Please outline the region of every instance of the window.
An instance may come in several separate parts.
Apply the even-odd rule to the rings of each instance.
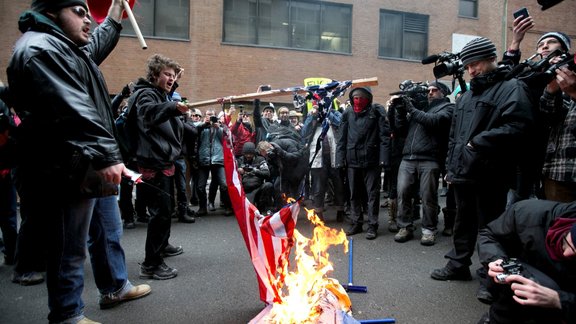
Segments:
[[[478,17],[477,6],[477,0],[460,0],[459,3],[459,16],[465,17],[476,18]]]
[[[352,6],[343,4],[334,4],[316,1],[270,0],[224,0],[224,13],[223,42],[288,48],[345,53],[351,53],[351,20]]]
[[[134,15],[138,23],[139,28],[144,36],[179,39],[189,39],[189,25],[190,19],[189,0],[138,0],[133,8]],[[135,35],[133,27],[128,21],[124,21],[122,35]]]
[[[428,28],[429,16],[417,14],[384,10],[380,10],[379,56],[385,57],[409,59],[410,60],[420,60],[427,55],[428,47]]]

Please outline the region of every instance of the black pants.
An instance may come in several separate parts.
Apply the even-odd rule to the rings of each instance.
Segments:
[[[145,259],[143,265],[148,266],[157,266],[163,263],[162,253],[167,246],[171,228],[171,216],[173,209],[171,198],[174,192],[174,180],[173,176],[166,176],[161,172],[157,172],[154,178],[146,181],[151,185],[147,196],[151,199],[148,203],[148,210],[150,215],[150,219],[148,224],[145,251]]]
[[[361,225],[363,222],[362,208],[364,200],[364,197],[367,197],[367,216],[369,226],[378,228],[380,192],[381,176],[381,169],[378,165],[373,167],[361,168],[348,168],[348,176],[350,195],[351,212],[350,217],[352,225]]]

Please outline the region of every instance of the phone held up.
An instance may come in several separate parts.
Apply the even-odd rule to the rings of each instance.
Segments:
[[[261,91],[270,91],[272,89],[270,85],[261,85],[260,87]]]
[[[513,13],[514,20],[515,19],[521,16],[524,18],[522,19],[524,19],[530,16],[530,15],[526,7],[522,7]]]

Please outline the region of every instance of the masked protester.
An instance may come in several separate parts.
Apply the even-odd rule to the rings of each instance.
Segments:
[[[389,132],[387,124],[385,108],[381,105],[373,103],[372,93],[370,87],[354,88],[349,95],[352,108],[344,111],[340,128],[341,135],[337,145],[336,160],[336,168],[346,169],[350,193],[351,221],[350,226],[346,232],[347,235],[354,235],[363,231],[363,222],[362,207],[367,201],[367,220],[368,226],[366,239],[376,239],[378,227],[381,167],[387,159],[387,143],[389,139]]]

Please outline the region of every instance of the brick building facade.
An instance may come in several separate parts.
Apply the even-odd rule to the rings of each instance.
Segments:
[[[255,92],[259,84],[271,84],[273,88],[279,88],[300,85],[305,78],[319,76],[342,80],[378,77],[379,86],[373,88],[376,101],[382,103],[386,101],[390,92],[397,91],[399,82],[406,79],[421,81],[434,79],[431,65],[422,65],[420,60],[392,59],[378,56],[380,9],[428,15],[428,55],[453,50],[452,38],[456,34],[487,37],[495,43],[500,56],[511,37],[512,12],[525,5],[535,20],[536,25],[523,42],[522,49],[525,58],[535,52],[535,42],[544,31],[557,30],[567,33],[572,39],[576,39],[576,24],[571,13],[576,12],[576,0],[567,0],[545,11],[541,11],[536,1],[506,0],[477,0],[477,18],[459,17],[459,0],[417,0],[333,0],[329,2],[352,5],[351,54],[341,54],[246,45],[234,45],[223,42],[224,1],[206,0],[190,1],[190,40],[171,40],[156,38],[147,38],[148,49],[143,51],[135,37],[123,36],[114,52],[101,66],[111,93],[116,93],[127,83],[145,74],[145,61],[152,53],[161,53],[179,61],[186,70],[181,80],[179,92],[193,102],[232,95]],[[12,46],[21,33],[17,30],[17,17],[29,6],[30,0],[16,1],[0,0],[0,24],[2,32],[0,36],[0,80],[6,82],[6,67],[10,57]],[[292,97],[273,98],[277,102],[292,103]],[[446,77],[445,81],[450,82],[452,78]]]

